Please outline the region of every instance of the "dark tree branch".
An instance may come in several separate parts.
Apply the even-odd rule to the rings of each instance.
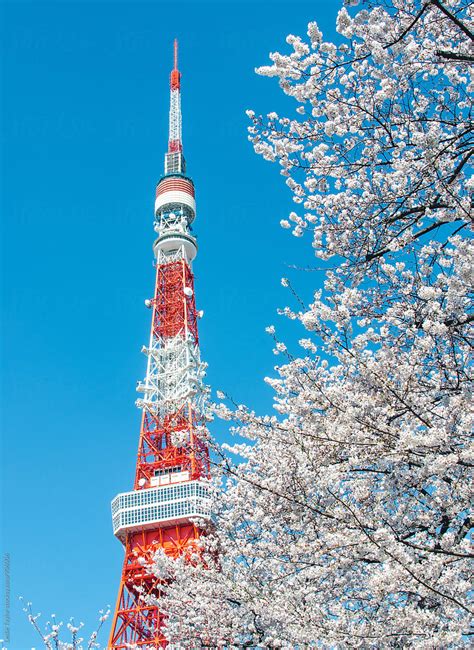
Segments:
[[[453,14],[438,0],[431,0],[431,4],[435,6],[443,13],[467,35],[470,40],[474,42],[474,34]]]
[[[442,58],[450,60],[454,60],[462,62],[467,62],[469,63],[474,62],[474,57],[466,54],[461,54],[452,52],[445,50],[436,50],[436,54]]]

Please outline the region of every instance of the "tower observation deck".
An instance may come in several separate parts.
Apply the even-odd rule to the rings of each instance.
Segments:
[[[113,532],[125,547],[125,556],[111,631],[107,648],[116,650],[134,647],[150,649],[168,647],[163,633],[164,619],[162,613],[146,597],[159,595],[160,580],[148,572],[147,565],[160,548],[170,557],[191,554],[202,531],[194,521],[209,518],[210,502],[208,486],[209,472],[209,456],[205,436],[204,408],[206,393],[203,383],[205,367],[200,358],[198,331],[198,319],[203,314],[196,309],[192,263],[197,253],[197,244],[190,228],[196,214],[195,194],[192,180],[187,175],[182,143],[181,98],[181,74],[178,69],[178,49],[174,43],[174,66],[170,76],[170,105],[168,150],[165,155],[164,175],[157,184],[154,227],[157,234],[153,247],[156,263],[156,279],[153,299],[144,301],[151,311],[151,331],[148,345],[141,349],[148,359],[145,379],[136,385],[140,396],[136,403],[142,414],[134,485],[132,490],[118,494],[112,501]]]

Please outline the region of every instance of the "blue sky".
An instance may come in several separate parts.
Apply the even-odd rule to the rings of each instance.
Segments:
[[[305,34],[307,21],[316,19],[327,35],[333,35],[339,0],[262,2],[163,2],[3,3],[2,288],[3,335],[2,364],[3,549],[10,554],[11,650],[40,647],[22,614],[17,598],[22,593],[44,616],[75,617],[92,630],[99,609],[115,602],[123,555],[122,547],[111,532],[110,498],[132,487],[140,414],[134,405],[136,381],[145,375],[145,358],[139,351],[148,338],[150,312],[142,304],[153,292],[152,222],[155,185],[162,172],[167,139],[168,81],[174,36],[180,40],[185,155],[196,186],[198,213],[195,228],[200,248],[195,267],[197,306],[205,311],[200,330],[203,357],[209,364],[208,383],[260,411],[271,410],[271,393],[262,380],[275,365],[271,341],[263,328],[278,321],[275,309],[288,303],[279,278],[289,276],[306,299],[320,280],[315,275],[289,270],[287,264],[311,265],[310,247],[277,226],[292,208],[291,198],[278,169],[255,155],[247,138],[247,107],[259,112],[295,110],[273,80],[255,76],[254,67],[268,62],[268,52],[284,48],[287,33]],[[226,437],[225,423],[215,423],[214,430],[221,439]],[[295,325],[290,338],[300,334]]]

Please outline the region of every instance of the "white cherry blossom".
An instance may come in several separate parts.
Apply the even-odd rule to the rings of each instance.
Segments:
[[[302,330],[296,350],[280,341],[274,325],[267,328],[280,364],[266,381],[274,391],[275,414],[261,416],[227,398],[213,408],[215,416],[232,421],[235,444],[215,448],[215,520],[201,541],[202,549],[191,564],[156,556],[156,571],[166,576],[160,605],[167,616],[167,636],[184,647],[335,648],[467,648],[473,556],[469,543],[472,472],[472,307],[474,268],[474,242],[469,232],[472,216],[469,165],[473,151],[471,109],[473,46],[472,8],[463,0],[384,0],[340,11],[337,19],[338,43],[326,42],[316,22],[309,23],[307,39],[289,35],[290,53],[271,53],[271,64],[258,69],[261,75],[277,78],[283,92],[295,100],[295,113],[285,117],[279,107],[265,118],[249,110],[250,138],[258,155],[279,165],[296,207],[280,224],[312,247],[319,266],[326,265],[324,289],[315,291],[311,305],[304,306],[287,278],[290,304],[279,311]]]

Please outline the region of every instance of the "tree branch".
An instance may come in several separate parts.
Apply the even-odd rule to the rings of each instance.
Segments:
[[[431,0],[431,4],[435,6],[443,13],[467,35],[470,40],[474,42],[474,34],[453,14],[438,0]]]
[[[467,62],[469,63],[474,62],[474,57],[466,54],[461,54],[452,52],[445,50],[436,50],[436,54],[441,57],[450,60],[454,60],[462,62]]]

